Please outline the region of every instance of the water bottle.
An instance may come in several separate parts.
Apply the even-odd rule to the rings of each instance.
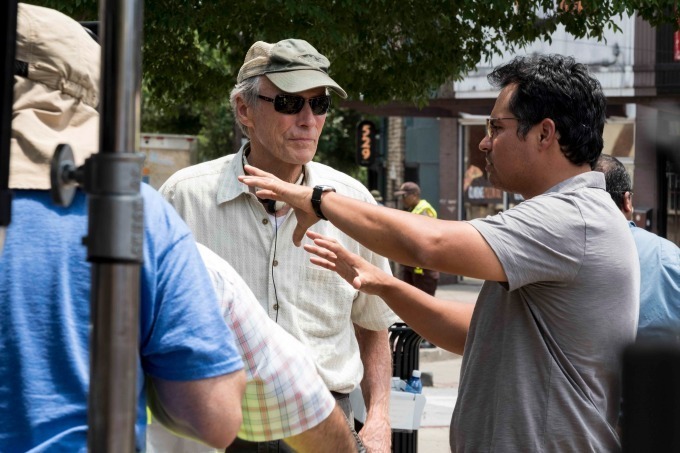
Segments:
[[[412,375],[409,379],[406,386],[405,391],[407,392],[419,394],[422,393],[422,382],[420,378],[421,374],[420,370],[413,370]]]

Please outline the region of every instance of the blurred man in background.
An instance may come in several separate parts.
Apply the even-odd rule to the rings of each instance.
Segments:
[[[633,192],[630,176],[622,163],[614,157],[602,154],[593,169],[604,173],[607,191],[628,221],[638,252],[640,267],[640,313],[636,341],[653,341],[680,342],[680,248],[672,242],[642,228],[637,227],[631,219],[633,212]]]
[[[415,182],[404,182],[394,194],[397,197],[401,198],[405,209],[414,214],[427,216],[431,218],[437,218],[437,211],[425,200],[420,197],[420,188]],[[438,271],[416,267],[402,265],[402,280],[433,296],[434,296],[438,285],[438,281],[440,276]],[[422,346],[430,346],[429,342],[424,341]]]

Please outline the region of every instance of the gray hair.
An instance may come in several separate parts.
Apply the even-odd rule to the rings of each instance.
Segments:
[[[237,97],[241,97],[246,105],[253,106],[258,102],[259,98],[260,76],[255,76],[244,80],[236,85],[232,90],[230,94],[230,104],[235,116],[235,120],[244,135],[250,139],[247,128],[239,121],[237,113],[237,103],[236,101]]]
[[[630,175],[623,164],[619,160],[612,156],[605,154],[601,154],[593,167],[593,170],[601,172],[605,174],[606,189],[620,210],[624,210],[625,192],[632,192],[632,187]]]

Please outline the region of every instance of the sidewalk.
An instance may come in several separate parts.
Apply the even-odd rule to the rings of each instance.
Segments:
[[[462,356],[446,351],[440,348],[420,349],[420,371],[432,374],[433,382],[433,387],[424,387],[423,392],[427,399],[426,405],[421,420],[421,425],[418,431],[418,453],[445,453],[450,452],[449,443],[449,427],[456,400],[462,360]],[[436,296],[443,299],[471,303],[475,302],[481,288],[482,281],[466,278],[461,283],[441,286],[437,289]]]

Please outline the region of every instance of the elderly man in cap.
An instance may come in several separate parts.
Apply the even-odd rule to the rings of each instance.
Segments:
[[[231,103],[238,123],[248,140],[237,153],[181,170],[171,177],[160,189],[161,193],[177,210],[189,225],[197,239],[231,263],[248,284],[270,317],[310,349],[316,366],[327,386],[351,421],[354,415],[347,395],[360,384],[367,407],[367,418],[359,435],[370,451],[390,451],[389,407],[391,360],[387,328],[398,319],[380,298],[358,292],[334,273],[311,266],[304,250],[293,245],[289,239],[296,224],[290,205],[257,198],[255,191],[237,181],[248,163],[267,170],[283,180],[308,187],[319,197],[325,192],[333,190],[363,202],[375,204],[373,197],[362,184],[346,175],[319,163],[312,162],[331,102],[330,90],[344,98],[347,93],[328,75],[329,61],[305,40],[287,39],[276,43],[256,42],[248,51],[231,95]],[[349,249],[389,273],[389,262],[343,234],[330,223],[316,224],[319,233],[333,237]],[[263,451],[264,446],[238,441],[228,451]],[[285,445],[273,446],[284,451]]]
[[[437,218],[437,212],[425,199],[421,199],[420,194],[420,188],[415,182],[404,182],[401,186],[399,190],[394,193],[395,197],[400,197],[405,209],[415,214],[427,216],[433,218]],[[431,295],[434,296],[438,285],[439,276],[439,272],[437,271],[404,265],[402,265],[402,280]],[[430,342],[424,341],[423,345],[428,346]]]

